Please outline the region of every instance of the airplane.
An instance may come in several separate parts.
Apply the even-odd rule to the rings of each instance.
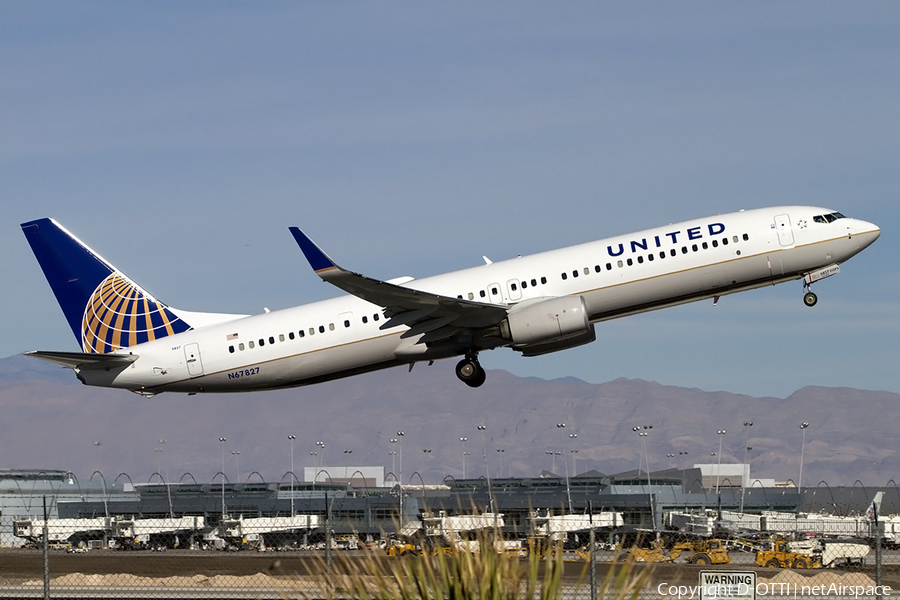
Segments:
[[[881,233],[876,224],[847,217],[831,209],[806,206],[780,206],[712,216],[498,262],[484,258],[484,265],[426,278],[375,279],[340,267],[298,227],[288,228],[315,274],[347,295],[254,316],[183,311],[159,301],[52,219],[44,218],[20,225],[81,348],[81,352],[32,351],[25,354],[69,367],[85,385],[126,389],[147,397],[160,393],[246,392],[307,385],[386,368],[457,357],[456,376],[473,389],[486,381],[478,353],[505,346],[530,358],[587,344],[596,340],[595,323],[701,300],[719,301],[721,296],[802,279],[804,304],[814,307],[818,297],[810,289],[815,282],[839,273],[840,265],[873,243]]]

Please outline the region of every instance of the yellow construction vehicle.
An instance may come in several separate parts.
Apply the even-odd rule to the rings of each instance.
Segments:
[[[684,552],[691,553],[686,559],[688,563],[700,565],[723,564],[727,564],[731,562],[731,558],[722,541],[717,539],[712,540],[699,539],[676,543],[670,552],[671,559],[674,561]]]
[[[758,550],[756,556],[755,565],[773,568],[794,568],[799,569],[816,568],[820,566],[818,556],[814,554],[802,543],[793,543],[782,540],[774,540],[771,548]]]

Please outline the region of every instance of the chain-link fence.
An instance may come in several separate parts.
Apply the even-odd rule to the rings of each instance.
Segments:
[[[745,515],[717,514],[712,531],[697,532],[709,514],[673,513],[666,515],[667,529],[655,532],[625,525],[611,516],[534,514],[531,526],[521,535],[504,527],[501,514],[425,516],[417,522],[398,523],[385,534],[335,533],[341,529],[321,515],[220,519],[214,524],[201,517],[124,518],[119,517],[16,519],[0,538],[17,541],[0,549],[0,598],[310,598],[359,596],[354,581],[376,586],[376,573],[395,575],[388,586],[392,591],[402,590],[403,581],[421,576],[421,570],[409,567],[419,561],[430,564],[466,560],[483,561],[472,568],[479,571],[497,569],[501,579],[512,579],[512,570],[527,575],[530,561],[539,561],[538,578],[554,580],[550,590],[528,589],[526,580],[516,584],[519,595],[571,598],[618,594],[621,588],[610,590],[610,574],[626,570],[637,598],[701,598],[701,573],[716,586],[706,588],[704,598],[741,597],[742,576],[752,572],[755,597],[825,598],[889,597],[900,585],[900,554],[892,537],[884,534],[883,524],[863,517],[848,519],[802,518],[795,514],[755,515],[765,530],[741,535],[724,526]],[[482,596],[484,578],[466,592]],[[450,569],[451,577],[466,578],[465,568]],[[435,595],[449,597],[445,589]]]

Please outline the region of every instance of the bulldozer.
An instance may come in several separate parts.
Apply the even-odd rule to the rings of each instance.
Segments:
[[[622,556],[629,557],[635,562],[658,563],[662,562],[669,563],[674,562],[685,553],[687,563],[700,565],[727,564],[731,562],[731,557],[721,540],[712,540],[699,539],[679,542],[674,545],[671,550],[667,550],[661,540],[654,541],[649,549],[632,546]]]
[[[731,562],[731,558],[727,550],[721,540],[715,539],[709,540],[701,539],[693,540],[676,543],[670,552],[670,556],[674,562],[682,553],[690,553],[686,560],[689,564],[704,565],[727,564]]]
[[[820,567],[818,556],[807,550],[806,546],[796,549],[808,551],[791,551],[796,547],[802,544],[794,543],[783,540],[776,540],[772,542],[772,548],[759,550],[756,555],[755,564],[761,566],[772,568],[777,568],[788,567],[797,569],[816,568]]]

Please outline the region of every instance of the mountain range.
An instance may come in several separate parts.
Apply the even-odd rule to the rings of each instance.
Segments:
[[[485,386],[472,390],[457,381],[450,362],[388,370],[309,387],[237,395],[159,395],[148,399],[125,391],[82,386],[71,371],[18,354],[0,361],[0,467],[15,469],[58,469],[71,471],[82,479],[99,470],[109,483],[124,472],[135,484],[158,479],[154,471],[171,481],[185,480],[210,481],[223,467],[228,479],[285,481],[292,464],[290,435],[294,435],[294,471],[301,480],[303,467],[383,465],[386,473],[393,470],[407,483],[437,483],[448,477],[468,476],[537,477],[544,470],[569,475],[590,471],[612,474],[639,468],[657,470],[703,463],[741,463],[747,455],[752,477],[798,481],[803,447],[803,485],[881,486],[898,478],[900,439],[891,423],[900,410],[900,395],[891,392],[809,386],[781,399],[671,386],[651,381],[620,379],[596,385],[573,378],[550,380],[519,377],[500,370],[490,371]],[[646,438],[638,436],[633,427],[649,427]]]

